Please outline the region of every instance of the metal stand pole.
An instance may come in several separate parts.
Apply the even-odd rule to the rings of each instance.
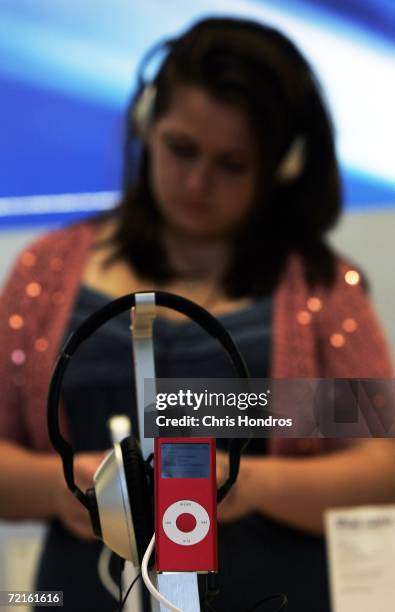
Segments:
[[[135,306],[132,310],[131,316],[132,324],[132,337],[136,386],[139,431],[141,449],[145,459],[153,452],[154,445],[153,439],[144,437],[144,420],[145,408],[155,403],[156,395],[155,385],[149,385],[150,390],[146,395],[144,381],[146,379],[155,380],[155,371],[153,337],[153,322],[155,318],[155,293],[146,293],[136,294]],[[163,573],[157,575],[156,581],[159,592],[176,606],[184,612],[200,612],[197,573]],[[158,608],[158,603],[151,598],[152,612],[159,610],[164,612],[168,609],[161,604]]]

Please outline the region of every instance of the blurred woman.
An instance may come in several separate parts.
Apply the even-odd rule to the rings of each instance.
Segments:
[[[324,239],[341,212],[341,191],[331,123],[317,82],[305,58],[283,34],[255,22],[229,19],[205,19],[178,37],[160,45],[166,56],[152,82],[145,82],[144,69],[152,54],[144,59],[138,90],[128,110],[124,191],[118,207],[110,214],[49,234],[22,253],[5,289],[1,305],[2,342],[1,351],[0,469],[1,517],[11,519],[49,519],[51,524],[41,560],[37,589],[63,589],[66,609],[104,609],[112,604],[102,591],[95,572],[99,546],[93,539],[88,516],[66,490],[58,459],[51,451],[46,428],[45,399],[53,361],[63,340],[84,318],[112,298],[135,291],[161,289],[187,297],[215,314],[232,334],[245,357],[253,378],[390,377],[391,368],[385,343],[359,272],[333,252]],[[254,440],[242,461],[238,483],[219,508],[220,593],[211,603],[216,611],[249,611],[265,596],[278,591],[287,593],[290,612],[329,611],[325,551],[322,536],[324,511],[330,507],[395,501],[394,447],[388,440],[355,441],[347,446],[332,440]],[[131,379],[128,318],[121,316],[88,341],[67,376],[63,395],[68,431],[77,453],[75,465],[79,485],[86,489],[109,441],[105,423],[113,412],[129,412]],[[228,377],[234,374],[218,347],[192,324],[171,311],[161,311],[155,326],[156,369],[158,377]],[[221,480],[227,468],[223,453],[218,452],[218,476]]]

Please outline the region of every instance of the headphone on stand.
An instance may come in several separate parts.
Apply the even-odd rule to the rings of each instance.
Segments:
[[[63,379],[71,358],[82,342],[86,340],[108,321],[125,311],[134,308],[143,292],[126,295],[109,303],[86,319],[69,338],[61,351],[55,366],[50,383],[47,406],[47,416],[50,441],[62,460],[65,479],[69,489],[76,499],[88,510],[94,534],[122,558],[130,561],[136,566],[140,566],[154,530],[152,503],[152,479],[151,456],[144,460],[139,443],[133,435],[115,443],[113,449],[101,463],[94,476],[94,486],[83,493],[75,482],[73,465],[74,449],[61,434],[59,420],[59,406]],[[191,301],[170,293],[157,291],[151,293],[154,297],[155,305],[169,308],[185,315],[202,327],[207,333],[218,340],[229,357],[239,378],[249,379],[249,372],[242,356],[232,338],[220,322],[204,309]],[[236,480],[239,468],[241,452],[249,440],[241,438],[229,440],[229,477],[216,493],[218,503],[224,498]]]

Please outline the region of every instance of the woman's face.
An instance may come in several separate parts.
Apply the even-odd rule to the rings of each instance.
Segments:
[[[235,106],[217,100],[199,86],[179,86],[174,91],[170,108],[151,128],[148,145],[151,159],[151,169],[150,173],[151,187],[166,226],[189,237],[210,240],[228,238],[245,218],[252,205],[256,189],[257,179],[256,153],[250,126],[244,113]]]

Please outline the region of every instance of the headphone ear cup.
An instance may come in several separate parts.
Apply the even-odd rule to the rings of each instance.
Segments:
[[[89,488],[86,492],[86,496],[88,503],[88,509],[89,513],[94,534],[100,539],[102,539],[102,532],[100,520],[100,516],[97,501],[95,490],[94,488]]]
[[[149,486],[145,463],[139,445],[133,437],[127,437],[120,444],[122,452],[123,462],[131,511],[135,534],[137,551],[140,563],[141,563],[145,552],[153,535],[154,529],[152,498]]]
[[[143,86],[141,91],[135,100],[132,115],[132,121],[138,136],[144,143],[147,139],[150,125],[152,121],[154,111],[156,96],[156,87],[153,83],[148,83]]]

